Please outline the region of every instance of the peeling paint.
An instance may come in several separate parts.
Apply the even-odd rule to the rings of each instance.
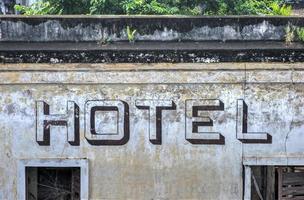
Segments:
[[[209,64],[72,64],[0,64],[0,73],[0,148],[0,199],[17,199],[16,185],[18,172],[17,164],[20,159],[52,159],[87,158],[90,163],[89,185],[90,189],[90,199],[190,199],[219,200],[242,199],[243,190],[242,177],[242,170],[243,159],[252,159],[257,163],[268,162],[269,164],[292,163],[294,158],[303,158],[303,146],[304,92],[303,88],[304,80],[300,75],[304,70],[302,63],[289,64],[271,63],[213,63]],[[123,100],[128,103],[130,116],[130,139],[124,146],[98,146],[89,144],[85,138],[85,105],[87,100],[103,100]],[[220,132],[225,138],[225,144],[192,144],[185,139],[185,102],[189,99],[220,99],[224,105],[224,110],[203,112],[213,120],[213,126],[205,127],[211,132]],[[36,141],[36,103],[40,99],[50,104],[50,114],[65,114],[67,109],[67,101],[72,101],[79,105],[80,135],[80,146],[73,146],[67,143],[66,128],[62,126],[51,126],[50,146],[41,146]],[[149,136],[149,110],[138,109],[135,102],[140,99],[172,100],[176,105],[176,110],[164,110],[162,114],[162,145],[151,144]],[[236,137],[236,111],[237,99],[244,99],[248,106],[248,132],[268,132],[272,137],[272,143],[260,143],[250,144],[243,143]],[[99,118],[98,127],[102,126],[102,121],[112,122],[117,116],[112,113]],[[103,126],[99,130],[115,131],[114,126]]]

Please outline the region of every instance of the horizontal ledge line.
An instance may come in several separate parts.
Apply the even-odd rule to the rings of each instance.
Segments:
[[[14,85],[122,85],[120,84],[129,85],[147,85],[151,84],[160,85],[179,85],[177,84],[184,85],[192,85],[202,84],[200,85],[209,84],[207,85],[214,84],[223,85],[227,84],[238,85],[236,84],[243,85],[248,85],[253,84],[251,85],[266,84],[282,84],[299,85],[304,84],[304,80],[303,82],[260,82],[251,83],[239,82],[235,83],[223,82],[222,83],[218,82],[198,83],[0,83],[0,85],[7,85],[5,86]]]
[[[202,71],[203,72],[208,71],[227,72],[231,71],[232,72],[240,72],[261,71],[279,71],[277,72],[284,71],[304,71],[304,69],[286,68],[267,69],[267,68],[241,69],[236,69],[226,68],[228,69],[221,68],[215,69],[217,68],[211,69],[182,69],[152,69],[154,68],[146,69],[114,69],[96,70],[94,68],[90,69],[78,70],[71,69],[71,70],[51,69],[45,69],[47,70],[41,69],[30,69],[26,70],[22,69],[21,70],[15,69],[9,70],[11,69],[7,69],[1,70],[0,68],[0,73],[21,72],[19,73],[26,72],[54,72],[58,73],[63,72],[110,72],[176,72],[174,71],[183,72],[198,72]]]

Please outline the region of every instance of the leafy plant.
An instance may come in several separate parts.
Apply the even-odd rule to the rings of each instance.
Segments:
[[[137,31],[136,29],[132,30],[131,29],[128,25],[127,27],[127,35],[129,42],[135,42],[135,35]]]
[[[216,0],[212,1],[206,1],[201,4],[202,8],[203,8],[202,13],[206,15],[220,15],[233,14],[234,6],[235,2],[232,0]]]
[[[291,6],[287,6],[285,5],[283,0],[243,0],[236,3],[235,14],[242,13],[240,14],[251,15],[284,15],[286,16],[291,14],[291,10],[292,8]]]
[[[85,14],[89,12],[89,4],[84,0],[76,0],[72,1],[68,0],[41,0],[29,6],[15,5],[14,7],[15,9],[23,14],[28,15],[43,15],[52,14],[56,15],[67,14]]]
[[[295,36],[295,27],[293,25],[289,24],[288,25],[285,29],[285,41],[287,44],[291,44],[294,40]]]
[[[289,44],[293,42],[294,40],[295,42],[295,38],[302,42],[304,42],[304,27],[297,27],[291,24],[289,24],[285,29],[285,40],[287,44]]]
[[[285,5],[283,0],[237,0],[239,1],[231,0],[185,0],[72,0],[41,0],[28,7],[17,5],[14,8],[24,14],[30,15],[43,14],[126,14],[169,15],[228,15],[226,14],[235,15],[281,15],[286,16],[291,14],[291,6]]]
[[[90,1],[86,0],[72,0],[74,1],[68,0],[41,0],[44,2],[49,2],[51,6],[55,7],[55,9],[57,13],[59,12],[62,14],[88,14],[89,12],[90,5]]]
[[[272,14],[275,15],[290,16],[292,11],[292,6],[290,5],[288,6],[284,4],[281,6],[277,3],[275,2],[271,4],[270,7],[272,10]]]
[[[35,3],[28,7],[27,6],[17,5],[14,6],[15,10],[20,12],[21,13],[25,15],[39,15],[52,14],[54,13],[59,14],[63,13],[61,11],[57,12],[55,11],[55,7],[52,7],[48,1],[46,2],[39,1]]]
[[[90,0],[89,11],[90,14],[121,14],[124,12],[122,7],[121,2],[120,0]]]
[[[103,45],[105,45],[113,43],[113,40],[110,38],[103,38],[97,42],[98,44],[102,46]]]
[[[122,6],[126,14],[146,14],[167,15],[175,15],[179,14],[192,15],[197,15],[201,13],[199,8],[196,4],[192,4],[185,7],[185,3],[179,3],[179,1],[175,1],[165,0],[161,1],[153,0],[126,0],[122,2]]]
[[[298,39],[302,42],[304,42],[304,27],[298,27],[296,30],[297,35]]]

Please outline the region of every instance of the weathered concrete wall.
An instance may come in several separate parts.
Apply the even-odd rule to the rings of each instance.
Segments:
[[[291,44],[285,42],[286,26],[304,27],[304,17],[264,17],[240,16],[214,17],[202,16],[198,17],[178,16],[0,16],[0,63],[7,63],[165,63],[195,63],[230,62],[304,62],[304,44],[298,41],[296,36]],[[128,42],[127,27],[136,31],[134,43]]]
[[[210,41],[215,40],[219,41],[240,40],[242,41],[277,40],[281,41],[285,39],[285,29],[287,25],[304,26],[303,17],[272,17],[242,16],[214,17],[202,16],[198,17],[176,16],[0,16],[0,41],[34,41],[39,42],[62,41],[82,42],[95,41],[111,42],[124,41],[128,41],[127,32],[127,25],[133,30],[137,30],[136,37],[136,41]]]
[[[0,199],[17,199],[17,172],[18,162],[22,159],[85,158],[89,160],[90,173],[89,177],[90,199],[188,199],[221,200],[242,199],[243,189],[242,164],[243,160],[280,165],[296,162],[300,165],[303,160],[304,100],[304,68],[302,64],[274,64],[224,63],[220,64],[95,64],[0,64],[0,159]],[[129,126],[130,134],[128,142],[123,145],[95,145],[88,142],[85,130],[85,105],[88,100],[121,100],[129,105]],[[50,145],[41,145],[36,140],[36,124],[37,116],[36,101],[43,101],[50,105],[50,114],[65,114],[67,107],[67,101],[74,101],[79,107],[79,116],[80,144],[72,146],[67,141],[66,127],[52,126],[50,132]],[[162,111],[162,144],[154,144],[149,141],[149,112],[136,106],[136,101],[142,99],[174,101],[176,108]],[[215,109],[209,106],[203,110],[198,111],[198,115],[209,116],[214,122],[198,129],[204,133],[194,136],[186,135],[186,128],[194,124],[185,124],[192,116],[186,116],[185,103],[191,99],[197,101],[198,106],[206,105],[206,99],[218,99],[223,103]],[[237,121],[238,117],[238,99],[242,99],[248,106],[248,129],[245,134],[237,132],[240,125]],[[207,138],[207,132],[219,133],[222,135],[221,142],[213,141],[208,144],[196,139]],[[262,133],[260,140],[250,140],[254,135],[249,132],[264,132],[269,134],[271,139],[266,141]],[[101,116],[100,130],[108,127],[104,124],[113,124],[115,117],[103,118]],[[197,117],[194,121],[202,121]]]

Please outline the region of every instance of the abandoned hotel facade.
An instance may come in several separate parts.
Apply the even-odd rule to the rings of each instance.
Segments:
[[[81,16],[43,16],[37,17],[15,16],[0,16],[0,199],[60,199],[175,200],[247,200],[266,199],[293,200],[304,199],[304,64],[304,45],[297,40],[289,44],[285,42],[286,26],[304,26],[304,19],[300,17],[207,17],[105,16],[101,17]],[[136,30],[135,41],[131,41],[126,28]]]

